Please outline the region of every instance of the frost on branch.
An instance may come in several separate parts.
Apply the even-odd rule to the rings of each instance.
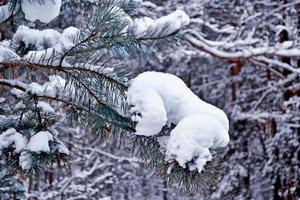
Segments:
[[[174,75],[157,72],[145,72],[133,79],[127,93],[128,103],[133,106],[130,111],[132,115],[132,120],[137,122],[136,127],[136,135],[151,136],[156,136],[160,144],[160,149],[164,151],[165,159],[168,163],[176,160],[181,167],[191,170],[197,170],[201,172],[207,162],[212,160],[213,156],[209,149],[224,147],[229,143],[229,124],[227,116],[223,111],[212,105],[201,100],[187,87],[183,81]],[[172,124],[176,125],[167,138],[165,135],[161,137],[160,133],[166,124],[170,125]]]

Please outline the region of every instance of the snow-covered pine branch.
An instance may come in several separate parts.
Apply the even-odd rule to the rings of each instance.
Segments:
[[[128,98],[127,101],[132,106],[129,112],[132,114],[132,120],[136,122],[136,130],[137,140],[141,139],[142,144],[138,144],[138,151],[142,151],[141,156],[149,163],[159,169],[167,168],[167,175],[165,170],[160,174],[169,184],[173,184],[181,187],[186,184],[186,190],[190,192],[197,191],[206,192],[203,188],[203,184],[208,184],[212,187],[216,180],[211,176],[217,168],[218,162],[221,163],[218,150],[225,147],[229,141],[229,122],[227,116],[223,111],[212,105],[201,100],[186,86],[184,82],[174,75],[157,72],[144,72],[132,80],[127,93]],[[156,156],[151,156],[144,151],[155,152]],[[162,131],[165,126],[169,127],[170,131]],[[201,175],[206,172],[208,175]],[[158,161],[158,159],[163,159],[163,161]],[[190,180],[193,175],[194,179]],[[155,143],[156,145],[150,144]]]
[[[0,137],[1,162],[15,173],[20,172],[34,177],[42,169],[46,168],[55,162],[59,165],[68,161],[70,153],[67,147],[59,138],[67,118],[79,121],[103,137],[116,138],[125,131],[134,132],[137,150],[145,144],[154,145],[150,150],[159,154],[148,157],[150,153],[145,152],[144,157],[169,184],[175,184],[178,179],[180,188],[190,191],[207,192],[207,185],[213,186],[216,181],[221,161],[219,149],[225,147],[229,141],[228,132],[229,127],[227,117],[223,111],[201,100],[190,91],[180,79],[168,74],[152,73],[144,73],[132,80],[132,72],[123,64],[124,60],[134,58],[136,53],[145,54],[150,47],[173,47],[180,38],[180,30],[190,23],[190,19],[183,10],[177,10],[154,20],[150,17],[132,18],[126,11],[131,9],[125,1],[85,1],[91,9],[84,26],[79,29],[71,26],[58,31],[54,29],[36,29],[22,24],[22,20],[41,23],[49,23],[58,17],[63,2],[59,0],[51,1],[14,1],[1,6],[1,10],[7,14],[6,5],[12,3],[10,15],[5,14],[2,23],[14,34],[0,42],[0,69],[4,72],[1,76],[0,83],[5,98],[2,102]],[[98,167],[96,162],[90,170],[83,170],[73,179],[83,179],[94,173]],[[161,85],[165,89],[149,85],[143,85],[144,79]],[[177,93],[171,93],[170,83],[181,88]],[[173,130],[164,130],[167,123],[177,125]],[[108,173],[106,177],[99,177],[99,181],[112,177],[112,173]],[[147,111],[158,109],[154,116]],[[176,98],[177,103],[168,102],[171,98]],[[147,98],[155,100],[153,105]],[[159,164],[153,166],[153,160]],[[11,23],[18,27],[10,27]],[[155,123],[151,126],[148,122]]]

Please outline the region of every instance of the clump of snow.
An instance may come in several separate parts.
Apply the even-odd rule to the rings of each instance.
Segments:
[[[16,88],[14,88],[10,90],[11,94],[15,95],[17,97],[22,97],[24,94],[24,92]]]
[[[61,54],[65,51],[63,50],[69,49],[75,45],[76,39],[79,34],[80,34],[80,30],[72,26],[64,29],[62,33],[52,29],[48,29],[40,30],[32,29],[24,25],[18,26],[18,28],[12,39],[12,46],[16,48],[20,46],[20,43],[24,43],[26,47],[28,47],[33,51],[29,51],[26,55],[24,55],[23,59],[29,61],[33,63],[40,63],[49,64],[50,61],[52,65],[59,64]],[[0,53],[0,61],[5,59],[1,59],[2,56]],[[2,50],[3,54],[6,52]],[[3,47],[0,46],[0,48],[5,48]]]
[[[40,100],[37,104],[37,107],[41,109],[42,111],[50,113],[51,111],[53,113],[55,111],[53,107],[48,103],[41,101]]]
[[[19,153],[21,151],[26,148],[27,141],[25,137],[21,134],[17,132],[14,128],[11,128],[0,134],[0,149],[8,148],[10,145],[14,144],[15,146],[15,152]]]
[[[56,56],[60,53],[58,52],[57,52],[55,48],[46,48],[48,49],[37,51],[30,51],[22,58],[25,60],[29,61],[33,63],[37,63],[41,64],[42,63],[46,64],[50,62],[51,61],[52,65],[55,60],[56,62]]]
[[[190,23],[190,19],[189,16],[183,11],[181,10],[177,10],[166,16],[161,17],[155,20],[151,18],[147,17],[139,18],[134,19],[132,23],[130,25],[130,29],[137,38],[141,38],[146,37],[150,32],[153,37],[163,36],[167,36],[174,33],[180,29],[184,26],[188,25]]]
[[[56,139],[57,145],[55,147],[57,148],[52,151],[57,151],[57,152],[69,155],[69,153],[70,153],[68,148],[64,145],[64,143],[57,139],[57,141]]]
[[[48,23],[59,15],[61,7],[61,0],[46,0],[42,2],[29,0],[22,0],[21,3],[21,7],[26,19],[32,21],[33,23],[36,19],[44,23]]]
[[[22,41],[24,43],[26,47],[36,47],[34,48],[39,51],[33,51],[36,52],[43,52],[40,50],[45,50],[46,52],[48,47],[48,53],[51,49],[58,51],[62,46],[67,49],[71,48],[74,44],[74,38],[75,38],[78,33],[79,35],[80,30],[75,27],[72,26],[65,29],[64,29],[62,33],[52,29],[48,29],[40,30],[32,29],[24,25],[20,25],[17,30],[15,34],[13,35],[12,44],[13,46],[18,47]]]
[[[130,112],[132,115],[132,120],[137,122],[136,129],[136,135],[150,136],[157,135],[166,124],[176,124],[177,126],[171,131],[170,136],[158,139],[162,149],[166,149],[166,161],[172,161],[174,158],[183,168],[188,166],[190,170],[197,169],[199,172],[202,171],[205,164],[213,158],[209,150],[210,148],[223,147],[227,145],[229,141],[229,123],[226,114],[218,108],[210,104],[205,102],[199,98],[187,87],[183,81],[174,75],[157,72],[146,72],[141,74],[132,80],[127,93],[127,98],[128,104],[132,105]]]
[[[67,28],[63,30],[63,31],[60,38],[60,42],[63,46],[64,48],[68,49],[74,46],[74,41],[75,43],[74,39],[79,35],[80,31],[78,28],[71,26]]]
[[[28,84],[27,88],[27,92],[29,92],[33,94],[41,95],[47,94],[47,96],[56,97],[58,93],[58,91],[64,88],[66,84],[66,81],[61,76],[57,75],[52,75],[50,76],[49,77],[49,82],[46,82],[42,85],[39,84],[35,82]]]
[[[33,163],[32,157],[31,156],[29,152],[24,151],[22,152],[21,153],[21,154],[19,158],[19,164],[22,169],[27,170],[31,168]]]
[[[41,85],[36,82],[33,82],[29,84],[27,84],[17,80],[6,80],[4,81],[8,83],[16,86],[20,86],[22,88],[26,89],[27,94],[28,93],[35,94],[39,96],[43,96],[46,95],[49,97],[57,97],[58,94],[61,94],[61,96],[65,96],[63,95],[69,96],[73,94],[69,91],[65,90],[66,84],[66,80],[61,77],[62,76],[56,75],[52,75],[48,77],[49,81]],[[26,93],[18,89],[14,89],[10,92],[18,96],[22,96]]]
[[[2,22],[8,18],[9,18],[9,17],[12,13],[12,9],[10,9],[12,5],[9,1],[7,4],[0,6],[0,22]]]
[[[33,45],[37,50],[43,50],[45,45],[45,44],[49,47],[53,47],[59,42],[61,35],[58,31],[51,29],[40,30],[32,29],[24,25],[20,25],[17,30],[13,36],[12,42],[15,47],[19,46],[19,43],[23,41],[27,48],[29,45]]]
[[[62,143],[61,143],[59,144],[58,145],[58,152],[61,153],[69,155],[69,153],[70,153],[68,148]]]
[[[176,159],[180,166],[185,168],[187,162],[193,160],[193,163],[189,165],[189,169],[192,170],[197,169],[200,173],[203,169],[204,164],[205,165],[207,161],[212,161],[212,156],[210,152],[209,153],[209,148],[213,148],[226,146],[229,141],[228,132],[220,122],[215,117],[205,114],[199,113],[195,113],[183,118],[171,132],[170,136],[171,135],[167,145],[166,158],[169,160]]]
[[[37,133],[30,137],[28,142],[27,138],[13,128],[11,128],[0,134],[0,156],[2,150],[6,148],[13,147],[15,153],[20,153],[19,160],[19,164],[22,169],[27,170],[31,168],[33,163],[31,153],[32,152],[38,153],[43,152],[50,152],[49,142],[53,140],[56,145],[51,146],[51,152],[57,152],[67,154],[69,154],[69,150],[59,139],[55,138],[57,131],[53,128],[54,134],[49,131],[41,131]],[[48,105],[40,104],[44,107],[48,107]]]
[[[50,152],[49,141],[53,141],[53,137],[51,133],[48,131],[42,131],[35,134],[35,135],[31,137],[27,146],[27,149],[33,152],[42,152],[40,151],[46,152]]]
[[[193,113],[198,113],[198,112],[213,116],[214,117],[219,120],[226,130],[230,129],[228,119],[226,115],[223,111],[216,107],[210,104],[205,102],[195,95],[185,84],[181,79],[174,75],[165,73],[157,72],[144,72],[135,78],[131,80],[130,86],[127,94],[128,98],[128,102],[133,105],[133,111],[135,111],[134,108],[140,109],[144,109],[143,102],[148,100],[145,98],[140,98],[138,102],[130,102],[139,96],[144,96],[144,92],[151,93],[148,91],[156,92],[161,98],[164,105],[163,105],[167,113],[167,117],[169,122],[176,124],[182,119],[187,116]],[[154,132],[150,134],[153,135],[157,134],[159,132]]]
[[[154,135],[152,134],[160,132],[161,128],[166,124],[167,120],[167,114],[165,109],[163,100],[157,92],[153,90],[148,90],[148,88],[143,88],[143,85],[139,85],[142,87],[137,86],[133,88],[133,87],[130,88],[128,94],[128,100],[133,106],[130,111],[133,115],[132,116],[132,120],[138,122],[136,126],[136,135],[143,135],[147,136]],[[141,95],[130,95],[133,93],[137,94],[137,92],[142,92]]]
[[[7,47],[3,46],[0,45],[0,61],[3,61],[9,59],[19,60],[19,56],[11,49]]]
[[[284,42],[277,44],[276,47],[285,49],[289,49],[289,48],[293,47],[294,43],[293,41],[284,41]]]
[[[26,149],[35,152],[42,152],[40,151],[48,152],[50,151],[49,142],[49,141],[53,141],[53,137],[51,133],[48,131],[42,131],[37,133],[33,136],[30,139],[28,143],[27,144],[27,139],[20,133],[19,133],[13,128],[11,128],[0,134],[0,149],[8,148],[10,145],[14,144],[15,150],[13,150],[17,153],[21,152],[21,151]],[[60,148],[62,152],[67,152],[67,150],[62,145],[61,143]]]

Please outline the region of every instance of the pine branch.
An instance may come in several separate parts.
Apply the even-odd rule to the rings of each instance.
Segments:
[[[218,178],[221,173],[222,169],[223,156],[226,148],[218,148],[210,149],[213,157],[212,161],[206,163],[201,173],[196,170],[191,171],[188,167],[183,169],[176,161],[170,162],[166,162],[164,159],[165,157],[161,151],[160,146],[158,142],[156,137],[150,137],[134,135],[134,146],[135,154],[142,158],[143,161],[151,167],[155,169],[155,174],[162,178],[166,182],[168,186],[174,186],[181,190],[191,193],[197,192],[207,196],[214,186],[217,186]]]
[[[73,50],[77,48],[81,45],[92,39],[95,35],[96,37],[96,32],[91,32],[93,33],[86,38],[79,42],[75,45],[66,51],[62,56],[59,63],[59,66],[62,66],[62,64],[66,56],[70,55]]]
[[[26,61],[2,61],[1,63],[0,61],[0,65],[4,65],[2,66],[9,68],[24,66],[25,67],[41,69],[50,69],[63,72],[65,73],[68,71],[76,71],[89,72],[93,74],[94,74],[100,78],[102,78],[119,86],[123,89],[125,90],[129,87],[124,83],[120,82],[104,74],[94,70],[86,68],[80,67],[68,67],[51,65],[47,65],[43,64],[33,63]]]
[[[49,96],[45,94],[41,95],[37,94],[33,94],[38,98],[42,98],[50,100],[52,100],[64,103],[67,105],[76,107],[78,109],[83,111],[87,113],[93,114],[93,115],[101,117],[101,118],[105,118],[105,116],[99,114],[99,112],[97,112],[97,109],[92,109],[89,107],[72,102],[72,99],[69,99],[69,100],[58,97]],[[19,83],[20,82],[17,83],[13,81],[8,80],[0,79],[0,85],[6,86],[8,87],[15,88],[24,92],[26,92],[27,91],[26,86]],[[126,130],[133,132],[135,132],[135,130],[133,126],[134,123],[130,122],[128,122],[132,124],[131,126],[127,125],[116,124],[116,125],[120,125],[122,127]],[[111,121],[106,121],[109,123],[115,124],[117,122]],[[109,109],[104,103],[101,103],[102,106],[104,106]],[[123,117],[119,116],[124,119],[126,118],[124,117]],[[115,112],[113,111],[111,110],[111,112]]]

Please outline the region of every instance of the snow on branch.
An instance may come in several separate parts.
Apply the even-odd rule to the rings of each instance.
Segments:
[[[232,52],[222,50],[211,46],[207,44],[204,40],[200,40],[195,37],[191,35],[187,34],[186,36],[185,34],[185,39],[194,47],[199,50],[210,54],[215,57],[229,59],[234,60],[243,59],[247,59],[253,57],[266,55],[264,56],[271,56],[292,57],[299,57],[300,55],[300,49],[298,48],[284,48],[284,42],[283,44],[279,44],[279,46],[261,47],[253,47],[245,48],[241,50],[232,51]]]
[[[138,38],[142,38],[149,37],[150,34],[152,38],[153,37],[162,37],[170,35],[176,32],[184,26],[188,25],[190,23],[190,19],[189,17],[184,11],[180,10],[176,10],[170,14],[159,18],[155,20],[154,20],[148,17],[138,18],[134,19],[130,25],[129,26],[129,30],[133,31],[133,34]]]
[[[26,148],[27,141],[25,137],[21,134],[17,132],[14,128],[11,128],[7,130],[0,135],[0,150],[8,147],[12,144],[14,143],[15,148],[15,152],[19,153],[20,152]]]
[[[199,25],[203,25],[207,27],[213,31],[217,33],[222,33],[231,34],[236,32],[235,28],[233,26],[227,25],[223,27],[220,27],[216,24],[212,24],[199,18],[191,18],[191,23]]]
[[[9,18],[13,13],[12,5],[11,3],[7,3],[7,4],[0,6],[0,23],[1,23]]]
[[[212,105],[203,101],[199,98],[187,87],[183,81],[174,75],[157,72],[144,72],[132,80],[127,94],[128,100],[128,104],[133,106],[130,111],[132,115],[132,120],[137,122],[135,135],[155,136],[159,142],[161,150],[165,156],[165,161],[170,162],[176,160],[181,167],[189,169],[190,171],[197,170],[200,174],[207,162],[212,161],[213,157],[209,149],[223,147],[227,145],[229,141],[229,124],[227,116],[223,111]],[[169,135],[159,135],[165,125],[170,125],[172,124],[176,125]]]
[[[36,96],[38,98],[57,101],[66,104],[66,105],[74,107],[79,110],[99,118],[98,120],[103,119],[108,120],[105,122],[113,124],[124,129],[132,132],[135,131],[130,121],[125,117],[119,115],[116,111],[105,104],[105,102],[101,102],[96,96],[97,100],[98,100],[96,105],[86,105],[85,102],[81,102],[81,100],[78,100],[79,97],[74,94],[69,94],[73,91],[66,88],[66,84],[64,79],[60,80],[61,78],[58,76],[53,75],[52,78],[50,76],[50,81],[45,83],[41,85],[35,82],[28,84],[22,82],[17,80],[0,79],[0,85],[6,86],[11,88],[15,88],[23,93],[27,93],[27,94]],[[124,123],[121,123],[117,120],[126,120]],[[104,114],[101,109],[101,108],[106,110]],[[100,106],[100,109],[96,108]],[[13,91],[16,93],[21,93],[17,92]]]
[[[48,23],[59,15],[62,3],[61,0],[46,0],[41,2],[37,1],[27,0],[22,0],[21,3],[21,7],[26,19],[32,21],[33,23],[36,19],[44,23]]]
[[[300,69],[295,68],[292,66],[286,63],[281,62],[275,59],[271,59],[264,56],[260,56],[253,58],[253,59],[267,63],[271,65],[278,66],[288,70],[292,72],[300,74]]]
[[[97,71],[92,68],[81,67],[80,65],[78,66],[59,66],[55,65],[34,63],[22,60],[18,60],[20,61],[4,61],[0,62],[0,65],[2,65],[6,67],[11,68],[22,66],[35,69],[47,69],[56,70],[61,72],[76,71],[86,72],[90,73],[114,83],[120,87],[124,89],[128,89],[127,88],[126,84],[114,79],[102,72]]]

